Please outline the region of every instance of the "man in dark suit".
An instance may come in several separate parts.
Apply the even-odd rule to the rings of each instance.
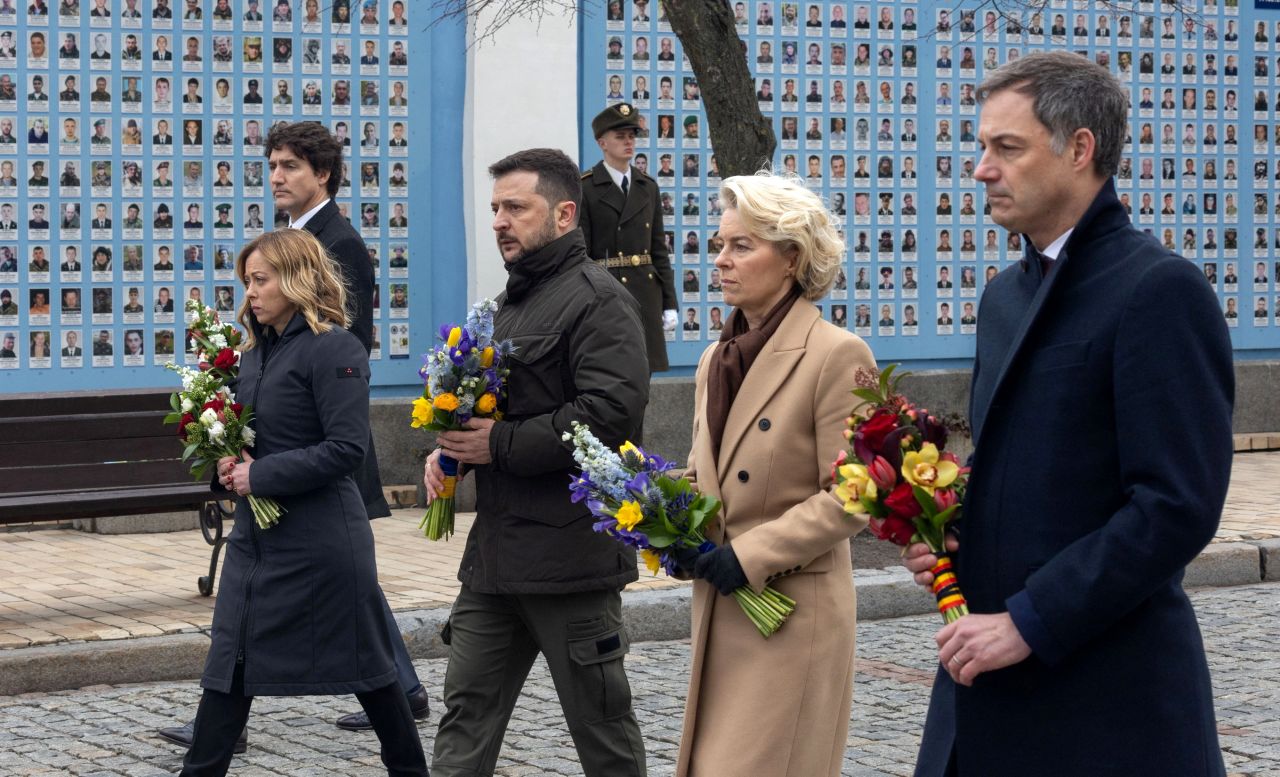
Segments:
[[[639,302],[650,372],[667,371],[668,365],[664,331],[674,331],[678,318],[674,281],[664,235],[658,183],[631,165],[639,123],[635,109],[630,104],[620,103],[607,108],[592,120],[592,129],[605,158],[582,176],[583,200],[579,221],[590,257],[610,270]]]
[[[338,192],[343,150],[329,130],[317,121],[278,124],[268,133],[264,146],[270,172],[270,184],[276,209],[289,214],[289,227],[308,230],[322,243],[341,268],[349,291],[348,304],[353,313],[348,328],[369,352],[373,343],[373,270],[365,243],[339,210],[333,199]],[[380,590],[386,624],[394,648],[397,674],[415,719],[429,717],[429,699],[416,674],[394,617]],[[353,474],[370,519],[388,516],[391,512],[383,494],[372,438],[364,462]],[[339,717],[336,725],[347,730],[373,730],[368,718],[363,711]],[[160,729],[161,737],[189,746],[193,733],[189,725]],[[243,752],[245,739],[243,734],[237,750]]]
[[[918,777],[1177,774],[1181,777],[1220,777],[1224,774],[1205,654],[1194,611],[1181,585],[1184,568],[1212,538],[1224,503],[1232,457],[1233,363],[1227,329],[1216,297],[1194,264],[1174,255],[1129,222],[1112,183],[1122,151],[1129,94],[1106,69],[1067,51],[1030,54],[991,73],[978,92],[984,103],[979,139],[990,149],[974,176],[985,184],[994,221],[1026,239],[1027,258],[991,279],[983,295],[971,391],[970,418],[975,444],[959,540],[950,539],[958,581],[972,612],[938,632],[939,665],[916,771]],[[906,564],[920,583],[931,583],[933,558],[921,544],[911,546]],[[1055,127],[1040,123],[1032,105],[1065,105]],[[1008,158],[998,150],[1007,144],[1020,152]],[[1064,151],[1054,153],[1055,138],[1066,138]]]
[[[66,346],[61,349],[61,356],[64,358],[75,358],[82,357],[83,353],[82,349],[78,344],[78,333],[75,331],[67,331],[65,337]]]

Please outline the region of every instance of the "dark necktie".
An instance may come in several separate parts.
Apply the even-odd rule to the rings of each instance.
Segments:
[[[621,188],[623,192],[625,198],[629,193],[629,176],[623,176],[621,183]]]
[[[1054,265],[1054,260],[1045,256],[1036,249],[1028,239],[1027,244],[1025,260],[1028,264],[1032,262],[1037,262],[1041,270],[1042,279],[1046,277]]]

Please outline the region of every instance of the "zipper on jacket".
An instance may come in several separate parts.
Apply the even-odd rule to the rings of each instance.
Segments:
[[[254,561],[245,582],[245,597],[240,626],[236,660],[236,664],[245,665],[247,638],[247,624],[251,606],[253,581],[261,562],[261,553],[258,541],[256,520],[251,519],[247,522],[254,553]],[[260,387],[270,353],[264,350],[264,357],[255,380],[255,392],[254,401],[257,402],[260,391]],[[277,341],[270,350],[274,351],[279,345]]]

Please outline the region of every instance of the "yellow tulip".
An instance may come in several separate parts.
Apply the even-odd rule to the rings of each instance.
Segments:
[[[656,575],[661,568],[661,559],[659,554],[650,549],[641,549],[640,554],[646,566],[651,573]]]
[[[414,400],[413,405],[411,428],[420,428],[433,420],[433,412],[432,403],[424,397],[420,397]]]
[[[437,395],[433,400],[433,404],[435,408],[442,410],[446,412],[451,412],[457,409],[459,405],[459,401],[456,395],[447,392]]]
[[[487,347],[482,350],[480,357],[480,366],[486,369],[492,366],[494,357],[494,349],[491,347]]]
[[[921,487],[931,494],[935,488],[945,488],[955,481],[959,473],[959,468],[955,463],[947,460],[939,460],[939,453],[934,443],[924,443],[919,452],[910,452],[905,454],[901,470],[904,478],[913,485]]]
[[[476,401],[476,410],[481,414],[491,414],[496,407],[497,400],[495,395],[491,393],[485,393]]]
[[[462,331],[460,327],[453,327],[450,331],[445,344],[451,349],[456,347],[460,341]]]
[[[627,530],[631,530],[643,520],[643,513],[638,503],[633,500],[627,500],[622,502],[615,516],[615,518],[620,528]]]

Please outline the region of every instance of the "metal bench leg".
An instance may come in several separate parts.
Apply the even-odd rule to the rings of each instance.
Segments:
[[[212,501],[204,504],[200,511],[200,527],[205,541],[212,546],[208,576],[199,577],[197,583],[198,589],[202,596],[210,596],[213,592],[221,549],[226,542],[223,532],[223,519],[233,513],[222,506],[222,502]]]

